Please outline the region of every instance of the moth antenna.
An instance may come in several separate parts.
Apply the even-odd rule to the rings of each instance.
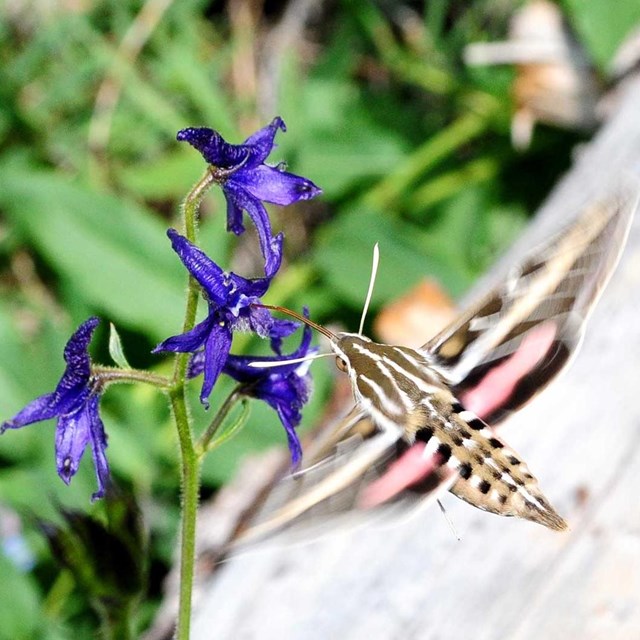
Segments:
[[[437,499],[437,503],[451,531],[457,540],[457,541],[461,541],[461,538],[458,533],[451,519],[448,515],[445,508],[440,500],[441,499]]]
[[[360,322],[358,334],[362,335],[365,320],[372,295],[379,262],[379,246],[377,242],[373,249],[373,256],[371,274],[367,293]]]
[[[285,307],[277,305],[272,305],[261,303],[255,303],[250,306],[260,308],[264,308],[280,312],[290,316],[311,327],[326,337],[332,342],[337,342],[337,336],[326,328],[316,323],[299,313]]]
[[[248,366],[255,368],[273,368],[286,365],[310,361],[335,355],[332,353],[323,353],[321,354],[312,354],[304,357],[275,361],[257,361],[251,362]]]

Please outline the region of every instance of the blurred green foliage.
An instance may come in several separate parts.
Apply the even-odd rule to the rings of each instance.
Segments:
[[[355,327],[367,284],[372,244],[378,240],[383,255],[372,311],[431,274],[454,296],[460,295],[512,239],[567,165],[577,135],[541,127],[527,153],[515,154],[509,142],[512,68],[465,68],[461,51],[470,41],[503,39],[516,2],[489,0],[374,1],[317,3],[305,25],[283,19],[295,2],[156,0],[39,3],[17,0],[0,7],[0,416],[5,420],[35,396],[53,389],[63,368],[62,349],[72,330],[92,313],[105,318],[92,349],[96,360],[109,364],[108,321],[116,324],[131,365],[168,371],[168,363],[148,352],[159,340],[180,331],[186,277],[165,236],[182,198],[205,168],[197,152],[174,142],[177,129],[205,124],[235,143],[279,114],[289,126],[271,160],[286,159],[292,171],[309,177],[325,190],[322,200],[275,212],[275,227],[286,230],[287,263],[268,300],[298,309],[309,303],[313,319]],[[5,510],[25,516],[22,532],[34,557],[35,569],[29,573],[1,554],[0,638],[91,637],[96,623],[82,594],[59,578],[52,556],[33,525],[33,516],[60,521],[56,505],[100,513],[103,505],[88,505],[95,481],[89,458],[68,488],[56,476],[53,451],[54,425],[41,423],[0,437],[0,524]],[[109,441],[108,456],[117,482],[135,491],[144,508],[151,546],[148,618],[160,593],[158,580],[172,562],[179,506],[176,443],[164,399],[149,388],[131,387],[110,389],[101,406]],[[636,0],[621,0],[611,12],[608,1],[564,1],[563,6],[598,67],[603,70],[630,25],[639,18]],[[240,435],[209,457],[204,468],[205,491],[210,492],[231,476],[241,454],[286,441],[273,411],[255,402],[250,422]],[[216,261],[250,276],[260,255],[251,231],[238,241],[225,233],[223,197],[213,192],[203,204],[202,245]],[[314,365],[316,391],[304,418],[309,426],[320,416],[331,386],[330,366]],[[259,341],[239,335],[233,350],[267,350]],[[209,419],[197,401],[197,382],[192,407],[197,430]],[[230,389],[224,380],[213,393],[212,405]]]

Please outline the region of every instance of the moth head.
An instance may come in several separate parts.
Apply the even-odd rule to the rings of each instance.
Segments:
[[[371,340],[359,334],[347,333],[338,333],[335,340],[331,342],[331,346],[336,356],[336,365],[338,369],[343,372],[349,373],[354,360],[358,355],[358,345],[371,342]]]
[[[341,333],[335,334],[325,327],[314,322],[308,318],[292,310],[279,306],[264,304],[256,304],[252,306],[274,310],[281,312],[294,318],[311,327],[329,339],[330,346],[335,355],[337,368],[342,372],[352,374],[352,367],[354,358],[357,359],[358,355],[358,345],[365,343],[371,343],[370,339],[363,336],[359,333]],[[276,366],[289,363],[292,361],[283,360],[278,363],[274,363],[267,365],[263,363],[253,365],[262,367],[269,366]],[[325,357],[331,353],[326,353],[303,358],[302,360],[313,359],[320,357]]]
[[[279,311],[304,323],[328,338],[331,348],[336,356],[336,366],[340,371],[348,374],[353,377],[353,363],[352,356],[357,354],[357,344],[372,341],[362,335],[365,319],[371,298],[379,261],[379,250],[377,242],[373,250],[373,262],[369,286],[357,334],[349,333],[341,333],[335,334],[328,329],[314,322],[307,317],[282,306],[257,303],[252,306]],[[317,357],[331,354],[321,354]]]

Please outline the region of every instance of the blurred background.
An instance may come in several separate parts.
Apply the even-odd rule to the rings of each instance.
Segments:
[[[274,228],[285,231],[286,264],[273,285],[267,301],[298,309],[307,304],[315,321],[356,329],[367,285],[373,244],[380,242],[381,263],[367,331],[384,339],[421,345],[435,329],[427,321],[455,301],[512,241],[606,114],[607,93],[636,61],[621,45],[640,21],[638,0],[605,0],[521,3],[510,0],[353,1],[169,0],[4,0],[0,9],[0,416],[5,421],[35,396],[52,390],[63,371],[62,349],[73,329],[91,314],[104,318],[91,351],[96,361],[108,364],[108,322],[116,324],[131,365],[168,372],[170,363],[149,353],[161,339],[179,332],[186,276],[166,237],[182,198],[205,169],[200,154],[174,140],[178,129],[208,125],[236,144],[279,114],[288,125],[269,161],[286,161],[290,170],[310,178],[325,191],[319,200],[273,211]],[[0,638],[94,637],[97,621],[74,576],[58,566],[39,522],[63,523],[60,508],[90,512],[100,519],[104,505],[89,505],[96,478],[88,456],[69,488],[55,474],[53,423],[43,423],[0,437]],[[178,456],[166,401],[150,388],[112,387],[101,404],[113,474],[123,492],[135,495],[143,515],[147,558],[139,626],[149,626],[159,603],[163,579],[173,563],[179,512]],[[204,462],[204,500],[231,478],[242,455],[286,442],[275,412],[256,403],[245,430]],[[260,252],[252,227],[239,239],[225,233],[224,199],[218,191],[209,194],[202,207],[201,244],[215,261],[246,276],[260,272]],[[319,363],[313,368],[315,392],[304,416],[308,428],[318,423],[332,394],[332,366]],[[420,306],[424,325],[408,328],[388,309],[374,328],[373,319],[399,296]],[[233,351],[266,353],[264,343],[238,335]],[[193,416],[197,429],[209,419],[197,401],[198,381],[193,386]],[[212,405],[231,388],[224,380],[215,390]]]

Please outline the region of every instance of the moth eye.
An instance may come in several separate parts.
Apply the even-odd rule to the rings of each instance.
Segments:
[[[339,370],[343,372],[347,372],[347,366],[346,361],[342,358],[338,356],[336,358],[336,365]]]

